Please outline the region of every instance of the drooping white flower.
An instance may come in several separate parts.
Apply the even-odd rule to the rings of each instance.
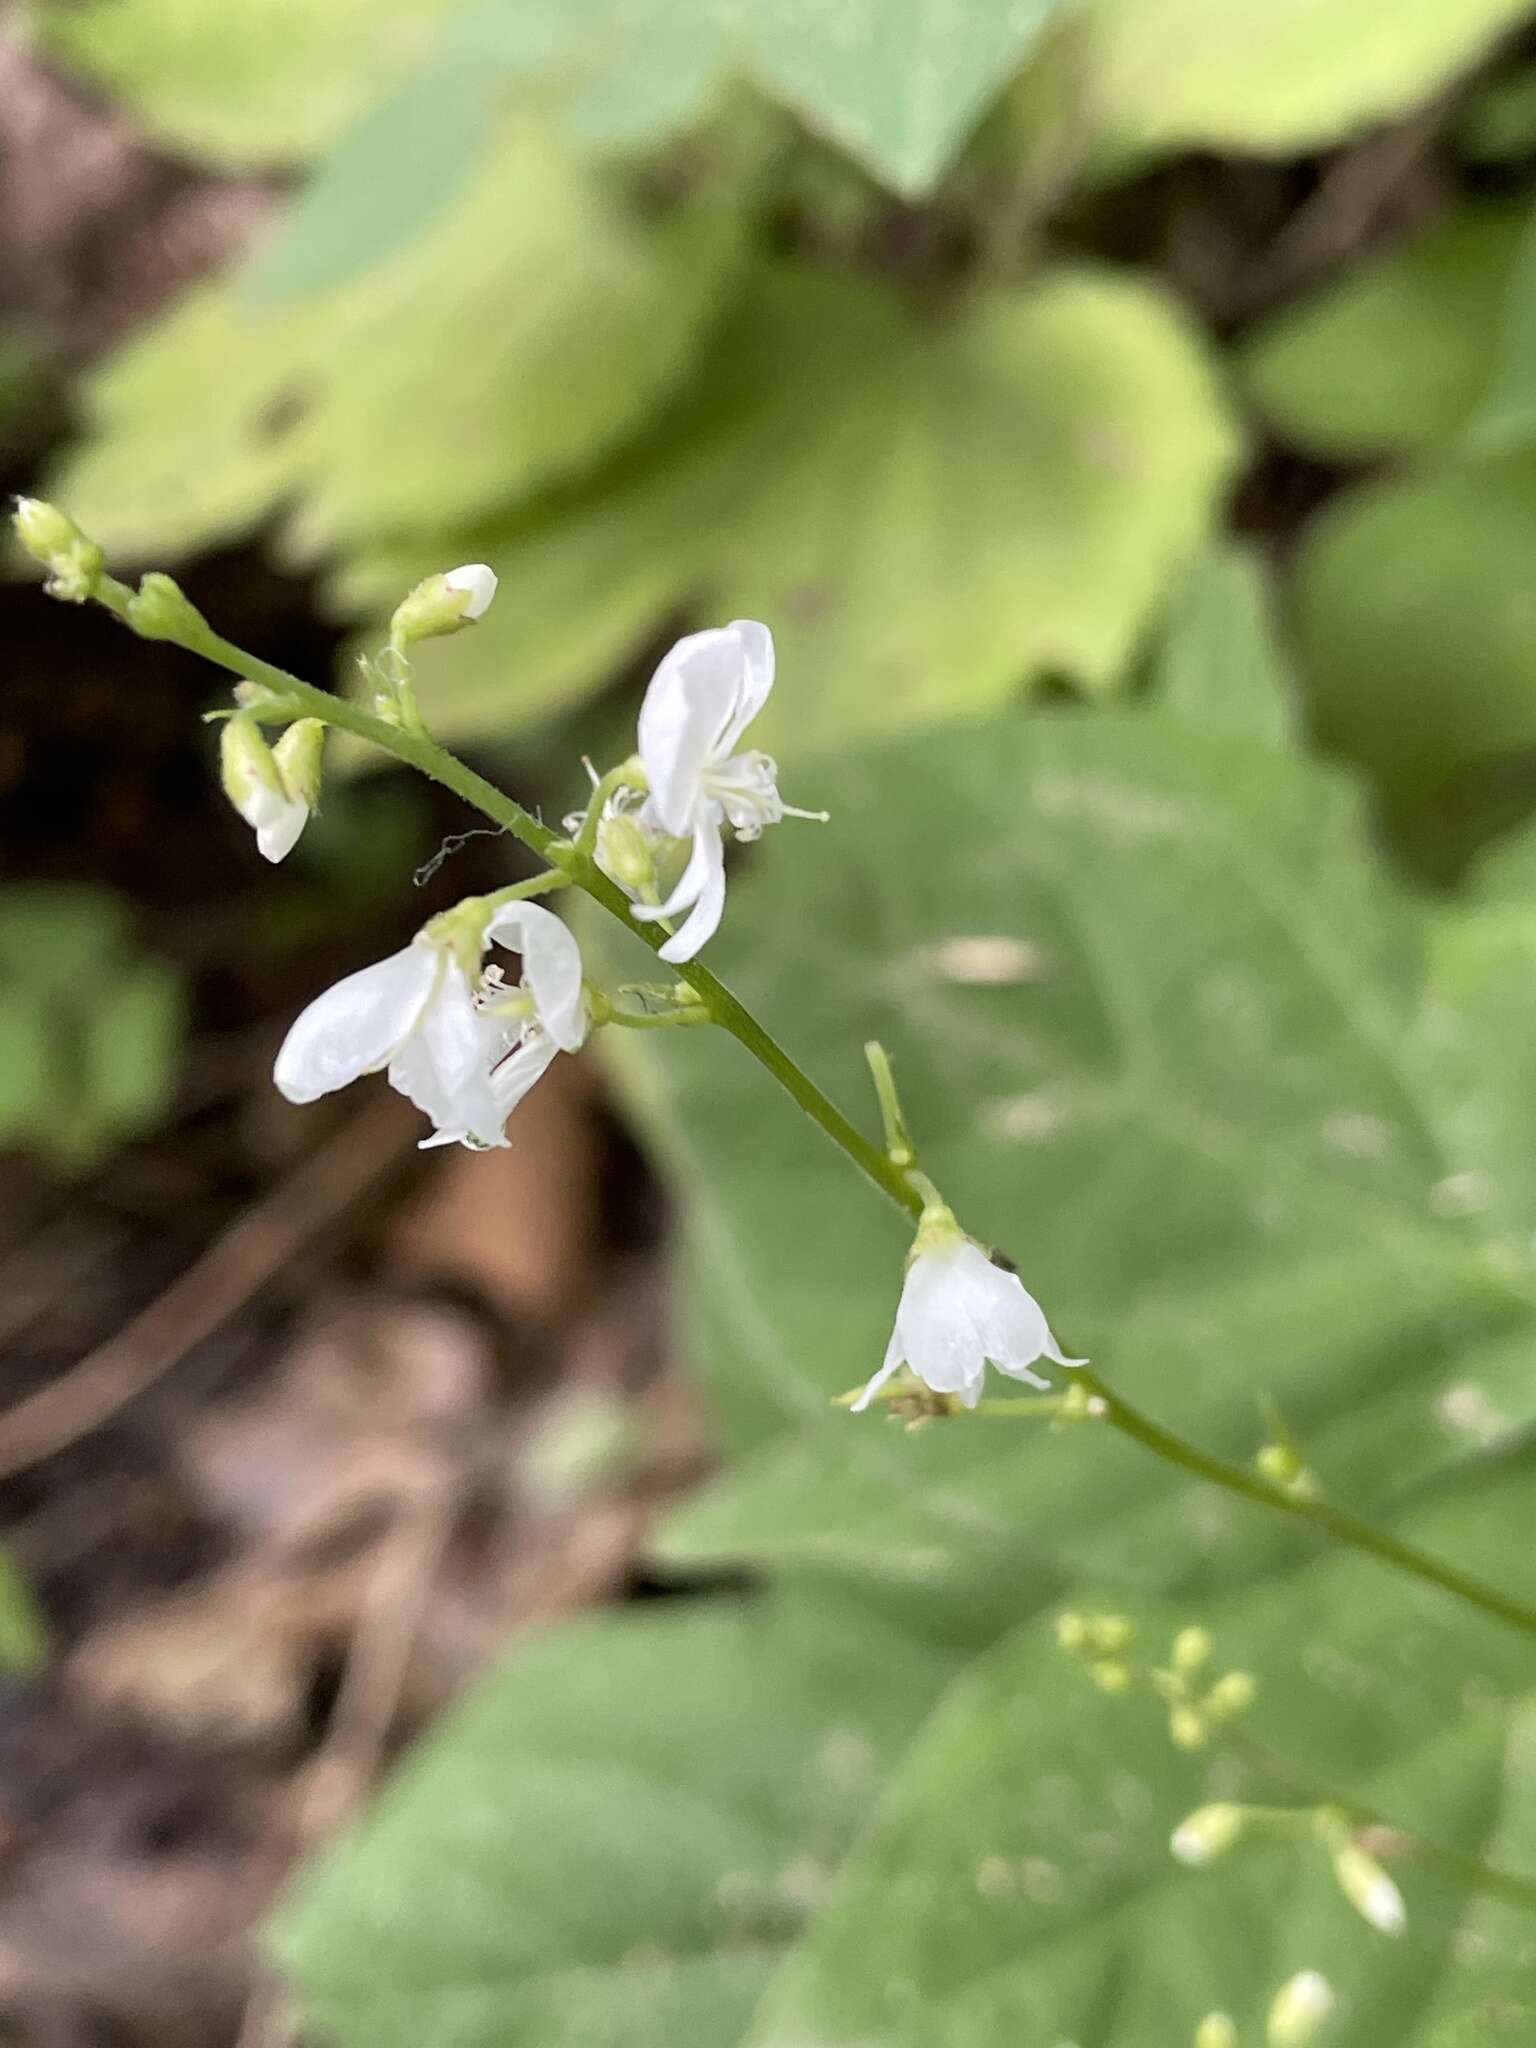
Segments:
[[[738,839],[750,840],[784,816],[822,817],[785,806],[776,787],[776,764],[762,751],[734,752],[738,742],[767,699],[774,681],[774,646],[769,628],[753,620],[738,621],[684,637],[663,657],[648,686],[639,717],[638,750],[650,791],[637,821],[648,835],[692,842],[686,866],[672,893],[660,904],[637,904],[636,916],[655,920],[690,913],[681,930],[660,948],[660,957],[674,965],[693,958],[719,926],[725,895],[723,830],[728,823]]]
[[[312,797],[303,789],[295,787],[283,770],[282,740],[274,753],[252,719],[237,716],[224,722],[220,744],[222,785],[232,805],[255,833],[259,851],[269,862],[278,863],[290,852],[301,835],[311,813]],[[318,727],[318,720],[299,723]]]
[[[1280,1987],[1271,2005],[1267,2019],[1266,2040],[1270,2048],[1303,2048],[1312,2041],[1334,2010],[1335,1997],[1329,1981],[1316,1969],[1299,1972]]]
[[[488,972],[474,988],[450,935],[431,925],[406,948],[338,983],[310,1004],[292,1026],[278,1055],[273,1077],[287,1099],[304,1104],[386,1066],[390,1083],[430,1118],[436,1130],[426,1144],[504,1145],[506,1119],[561,1049],[574,1052],[584,1040],[587,1022],[579,948],[565,924],[532,902],[503,905],[484,925],[479,951],[498,941],[523,955],[523,980],[514,990]]]
[[[1043,1389],[1050,1383],[1030,1370],[1042,1356],[1065,1368],[1082,1365],[1088,1361],[1066,1357],[1059,1349],[1040,1307],[1015,1274],[998,1266],[961,1231],[949,1209],[935,1204],[923,1214],[909,1262],[894,1328],[883,1364],[853,1406],[853,1413],[866,1409],[880,1387],[905,1365],[933,1391],[954,1396],[973,1409],[981,1397],[987,1361],[1011,1377]]]

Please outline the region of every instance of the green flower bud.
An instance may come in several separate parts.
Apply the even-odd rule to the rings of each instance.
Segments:
[[[1089,1630],[1087,1622],[1081,1615],[1071,1611],[1058,1614],[1055,1623],[1055,1632],[1058,1645],[1064,1650],[1074,1654],[1081,1653],[1087,1646],[1089,1639]]]
[[[1180,1631],[1173,1642],[1171,1655],[1173,1667],[1177,1672],[1188,1674],[1198,1669],[1209,1660],[1213,1649],[1212,1639],[1208,1631],[1201,1627],[1189,1627]]]
[[[172,578],[160,572],[150,572],[142,577],[138,591],[127,601],[125,620],[141,638],[189,644],[207,631],[206,622]]]
[[[25,550],[49,570],[48,593],[67,601],[83,603],[93,596],[104,568],[104,551],[84,534],[67,515],[46,501],[21,497],[15,504],[13,527]]]
[[[629,893],[642,896],[655,889],[656,865],[654,849],[646,833],[631,813],[621,811],[608,814],[599,825],[596,846],[597,864]]]
[[[1176,1706],[1169,1717],[1169,1735],[1176,1746],[1185,1751],[1194,1751],[1204,1747],[1209,1738],[1209,1728],[1204,1716],[1191,1706]]]
[[[1406,1908],[1400,1889],[1381,1865],[1357,1841],[1350,1839],[1337,1848],[1333,1858],[1333,1871],[1341,1890],[1358,1913],[1379,1931],[1395,1936],[1403,1934],[1406,1924]]]
[[[1091,1675],[1098,1688],[1108,1695],[1115,1696],[1125,1693],[1131,1686],[1132,1674],[1128,1666],[1117,1660],[1105,1659],[1096,1662],[1090,1666]]]
[[[418,584],[400,604],[393,615],[390,628],[390,643],[401,649],[418,640],[453,633],[479,619],[489,607],[497,589],[497,577],[485,564],[471,564],[429,577]]]
[[[1237,2048],[1239,2038],[1235,2024],[1226,2012],[1214,2011],[1207,2014],[1200,2022],[1193,2038],[1192,2048]]]
[[[1257,1681],[1250,1672],[1235,1669],[1219,1679],[1206,1695],[1203,1705],[1204,1712],[1216,1720],[1232,1719],[1247,1711],[1252,1705],[1257,1695]]]
[[[320,796],[326,727],[321,718],[305,717],[290,724],[275,744],[273,757],[288,793],[312,810],[316,808]]]

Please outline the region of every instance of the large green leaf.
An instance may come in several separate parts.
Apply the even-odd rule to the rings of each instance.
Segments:
[[[1137,148],[1195,146],[1283,155],[1317,147],[1404,114],[1482,56],[1500,33],[1530,14],[1527,0],[1398,0],[1387,13],[1379,0],[1244,0],[1239,8],[1227,0],[1094,0],[1088,12],[1088,101],[1109,140]]]
[[[1492,1903],[1425,1864],[1398,1865],[1409,1913],[1407,1936],[1397,1943],[1367,1929],[1342,1898],[1321,1848],[1297,1838],[1242,1842],[1205,1873],[1182,1869],[1169,1854],[1168,1835],[1183,1815],[1213,1797],[1297,1804],[1290,1787],[1238,1757],[1176,1755],[1152,1697],[1101,1698],[1038,1625],[1007,1643],[949,1696],[902,1772],[825,1912],[785,1968],[748,2037],[752,2048],[857,2042],[861,2048],[997,2048],[1072,2040],[1107,2048],[1168,2048],[1190,2040],[1203,2013],[1226,2009],[1253,2043],[1277,1984],[1303,1968],[1321,1969],[1339,1996],[1332,2048],[1425,2048],[1480,2013],[1488,2030],[1468,2039],[1520,2039],[1535,2020],[1528,1913]],[[1339,1786],[1432,1842],[1536,1872],[1529,1657],[1516,1639],[1356,1559],[1203,1611],[1223,1664],[1254,1671],[1261,1689],[1250,1732],[1323,1791]],[[1149,1609],[1139,1615],[1146,1652],[1155,1660],[1189,1612]]]
[[[1296,684],[1276,629],[1266,569],[1255,551],[1225,540],[1195,560],[1175,591],[1154,658],[1152,686],[1159,708],[1214,732],[1284,744],[1295,736]]]
[[[319,148],[419,54],[458,0],[246,0],[234,8],[193,0],[88,0],[83,6],[31,0],[25,18],[45,53],[78,69],[103,91],[122,100],[159,141],[197,156],[242,167],[283,164]]]
[[[530,488],[589,463],[606,444],[631,430],[688,362],[710,305],[729,277],[735,230],[729,208],[685,210],[663,229],[648,229],[537,124],[508,128],[491,164],[441,228],[358,282],[263,317],[234,282],[198,289],[104,369],[88,396],[93,429],[53,482],[54,491],[110,550],[137,559],[163,559],[238,533],[295,499],[290,543],[307,556],[397,532],[431,534],[499,507]]]
[[[858,1047],[871,1035],[890,1046],[927,1166],[973,1230],[1012,1252],[1070,1349],[1087,1353],[1127,1394],[1213,1447],[1242,1458],[1260,1437],[1259,1398],[1278,1398],[1332,1485],[1377,1507],[1532,1419],[1536,1296],[1527,1255],[1536,1177],[1511,1142],[1496,1210],[1475,1198],[1487,1160],[1464,1084],[1512,1021],[1473,989],[1428,981],[1418,912],[1379,877],[1359,815],[1336,778],[1267,744],[1230,742],[1150,711],[1142,717],[1034,717],[888,747],[796,778],[835,813],[829,828],[783,827],[732,891],[716,963],[838,1099],[855,1107],[868,1093]],[[768,1098],[734,1046],[645,1044],[642,1107],[690,1201],[687,1299],[697,1358],[738,1461],[666,1531],[666,1556],[829,1564],[908,1584],[984,1582],[1004,1614],[1086,1569],[1147,1586],[1230,1582],[1296,1553],[1295,1535],[1086,1427],[1052,1438],[981,1418],[906,1436],[827,1405],[879,1363],[898,1291],[906,1231],[815,1132]],[[1463,1070],[1451,1085],[1442,1049],[1455,1040]]]
[[[571,1627],[520,1651],[449,1718],[401,1773],[358,1834],[320,1860],[283,1913],[275,1943],[314,2027],[344,2048],[415,2048],[427,2041],[463,2048],[721,2048],[741,2035],[769,1969],[823,1892],[887,1770],[946,1678],[951,1661],[848,1601],[762,1600],[745,1606],[698,1602]]]
[[[1329,457],[1360,458],[1446,440],[1463,428],[1483,400],[1497,363],[1506,297],[1525,226],[1525,208],[1481,205],[1466,207],[1376,263],[1351,269],[1340,281],[1264,323],[1243,351],[1249,387],[1271,420],[1298,446]]]
[[[1043,674],[1066,674],[1094,688],[1112,684],[1168,579],[1209,529],[1238,452],[1235,433],[1196,340],[1159,292],[1110,271],[1056,270],[1029,291],[979,293],[944,316],[921,316],[874,284],[781,269],[758,277],[722,330],[688,409],[658,424],[648,447],[566,509],[461,535],[456,552],[490,561],[503,577],[497,607],[435,660],[422,698],[435,729],[454,737],[497,732],[605,680],[615,658],[673,611],[703,620],[724,612],[770,619],[778,636],[781,682],[759,735],[783,756],[842,736],[994,707]],[[389,601],[430,564],[424,552],[368,561],[345,593]]]
[[[1324,742],[1367,767],[1399,805],[1420,803],[1455,774],[1536,740],[1536,612],[1529,603],[1530,565],[1536,553],[1536,455],[1517,453],[1477,462],[1453,461],[1339,498],[1309,531],[1297,567],[1294,616],[1317,729]]]

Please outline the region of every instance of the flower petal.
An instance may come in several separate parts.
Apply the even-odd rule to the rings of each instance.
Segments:
[[[664,656],[649,683],[638,720],[638,750],[647,774],[656,815],[666,830],[679,837],[692,831],[704,772],[710,761],[722,755],[725,735],[739,729],[738,708],[747,687],[747,648],[734,628],[715,628],[684,637]]]
[[[276,1085],[291,1102],[308,1103],[386,1065],[416,1027],[437,986],[444,959],[438,948],[414,943],[386,959],[343,979],[311,1003],[291,1026],[273,1068]]]
[[[291,798],[276,803],[261,822],[254,824],[258,850],[270,862],[279,863],[298,841],[310,816],[309,806],[301,799]]]
[[[754,620],[740,619],[731,622],[726,631],[736,634],[740,647],[741,673],[733,716],[720,738],[717,750],[721,755],[733,752],[739,739],[761,709],[772,689],[775,675],[775,651],[772,633],[766,625]]]
[[[908,1271],[898,1311],[897,1323],[911,1368],[935,1391],[965,1395],[974,1387],[978,1392],[985,1368],[985,1350],[971,1317],[964,1274],[956,1269],[961,1253],[974,1247],[958,1244],[919,1254]]]
[[[438,1129],[458,1133],[494,1121],[494,1106],[489,1090],[490,1069],[507,1044],[507,1024],[476,1009],[462,968],[451,959],[446,966],[439,989],[416,1031],[400,1045],[389,1065],[389,1083],[426,1114]]]
[[[859,1397],[852,1405],[850,1413],[862,1413],[869,1407],[878,1389],[898,1371],[904,1362],[899,1327],[893,1329],[882,1366],[871,1379]]]
[[[720,923],[725,898],[724,850],[716,806],[710,805],[696,830],[694,851],[689,869],[698,868],[701,882],[696,903],[682,929],[659,948],[659,958],[673,965],[690,961],[714,934]]]
[[[575,1052],[584,1041],[587,1026],[581,956],[576,938],[560,918],[536,904],[517,902],[501,907],[486,925],[486,940],[500,942],[523,956],[523,984],[533,997],[538,1018],[559,1049]]]

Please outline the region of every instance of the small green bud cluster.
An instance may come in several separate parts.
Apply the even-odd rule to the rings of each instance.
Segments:
[[[1171,1647],[1168,1666],[1150,1672],[1152,1685],[1169,1709],[1169,1735],[1178,1748],[1191,1752],[1205,1747],[1216,1727],[1241,1715],[1251,1706],[1257,1694],[1257,1682],[1248,1671],[1231,1670],[1203,1689],[1196,1683],[1215,1650],[1210,1633],[1199,1626],[1180,1630]]]
[[[23,497],[16,500],[12,526],[23,548],[48,571],[48,593],[67,602],[84,603],[96,595],[104,569],[104,552],[65,513],[44,500]]]
[[[1117,1614],[1089,1617],[1066,1611],[1057,1617],[1055,1628],[1058,1643],[1064,1651],[1083,1660],[1095,1685],[1109,1696],[1129,1691],[1138,1672],[1125,1656],[1135,1642],[1136,1626],[1129,1617]]]

